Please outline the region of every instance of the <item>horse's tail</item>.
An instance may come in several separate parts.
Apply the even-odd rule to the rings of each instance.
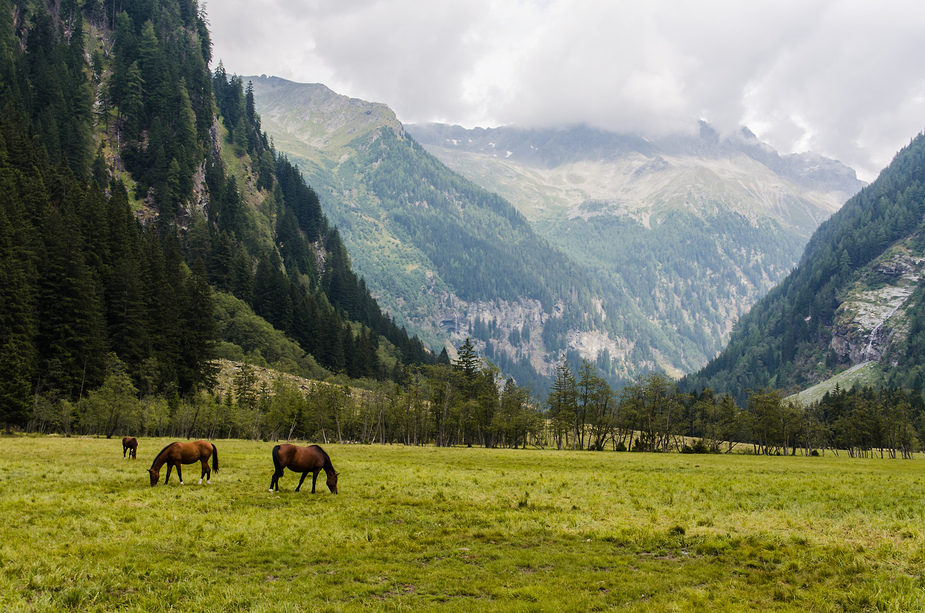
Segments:
[[[275,469],[275,474],[280,474],[282,471],[281,461],[279,455],[281,445],[275,445],[272,451],[272,457]]]
[[[217,473],[219,469],[219,463],[218,459],[217,448],[213,442],[212,445],[213,450],[212,459],[212,465],[213,471]]]

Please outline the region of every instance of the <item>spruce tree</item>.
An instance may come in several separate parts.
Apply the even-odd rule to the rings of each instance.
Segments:
[[[99,280],[88,266],[81,238],[72,228],[80,226],[76,219],[55,215],[48,215],[43,230],[44,256],[39,269],[38,347],[42,357],[42,378],[46,387],[50,387],[72,398],[79,398],[89,389],[101,384],[105,368],[105,357],[108,352],[103,304]]]
[[[475,394],[475,385],[479,373],[481,362],[471,342],[470,338],[467,337],[459,349],[457,359],[454,363],[454,368],[461,374],[463,382],[463,389],[467,398],[473,398]]]
[[[107,325],[112,349],[126,365],[130,372],[137,373],[145,359],[149,357],[150,343],[147,332],[148,307],[146,303],[142,269],[142,253],[137,224],[130,210],[124,188],[114,184],[108,209],[109,215],[107,222],[109,233],[110,257],[105,267],[106,273],[104,279],[107,310]]]
[[[28,416],[31,402],[31,380],[37,364],[34,343],[36,333],[35,308],[35,258],[33,233],[27,225],[11,172],[6,169],[0,172],[0,422],[8,431],[14,426],[24,426]],[[0,147],[0,168],[7,152]]]
[[[214,384],[217,368],[213,361],[214,357],[216,330],[213,314],[214,308],[211,289],[208,283],[206,267],[201,260],[197,260],[194,264],[190,275],[185,284],[185,296],[182,314],[183,333],[181,349],[181,370],[179,374],[179,390],[185,394],[197,389],[207,389]]]
[[[561,449],[569,445],[568,434],[574,422],[578,404],[577,391],[577,383],[566,358],[564,356],[556,368],[555,375],[547,401],[548,407],[548,417],[550,418],[557,447]]]

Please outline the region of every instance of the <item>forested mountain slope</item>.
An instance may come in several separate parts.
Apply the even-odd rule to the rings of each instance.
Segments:
[[[336,229],[324,217],[316,195],[287,160],[274,154],[242,80],[209,69],[211,50],[205,16],[195,0],[152,0],[144,2],[61,2],[49,6],[27,0],[0,0],[0,231],[0,421],[21,425],[36,404],[79,400],[114,373],[125,373],[137,392],[179,399],[207,387],[213,374],[212,361],[218,354],[251,354],[268,361],[285,357],[285,369],[341,372],[353,377],[385,378],[406,364],[433,361],[435,357],[384,314],[353,271]],[[221,331],[242,330],[242,317],[264,319],[290,338],[286,355],[260,356],[268,348],[251,337],[221,337]]]
[[[882,382],[921,391],[925,386],[925,356],[922,351],[925,320],[922,289],[925,270],[925,136],[919,134],[898,154],[877,180],[848,201],[839,212],[823,223],[811,238],[797,268],[737,323],[728,345],[719,356],[700,371],[685,378],[681,385],[690,390],[708,387],[744,398],[747,389],[774,388],[796,392],[848,367],[868,362],[876,364]]]
[[[693,371],[718,352],[736,318],[793,267],[811,231],[861,185],[850,170],[831,160],[782,158],[748,134],[723,141],[705,125],[701,135],[654,142],[587,129],[540,132],[510,130],[470,131],[442,126],[402,126],[386,106],[339,96],[322,85],[300,84],[273,77],[248,77],[253,83],[257,106],[276,147],[289,154],[320,192],[326,211],[341,230],[354,262],[382,304],[435,346],[472,335],[481,351],[506,368],[525,363],[548,376],[562,351],[594,360],[613,381],[660,369],[676,374]],[[489,191],[481,190],[426,154],[408,133],[413,130],[447,164]],[[454,207],[431,206],[444,198],[461,204]]]

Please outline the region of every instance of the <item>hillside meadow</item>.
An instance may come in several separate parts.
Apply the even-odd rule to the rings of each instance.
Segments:
[[[340,495],[328,493],[322,473],[314,496],[308,478],[301,493],[293,492],[299,477],[287,471],[278,493],[269,493],[272,442],[217,440],[220,467],[209,486],[198,486],[198,464],[185,467],[183,487],[173,474],[169,485],[149,486],[147,468],[168,439],[139,439],[138,460],[124,460],[118,439],[2,436],[0,446],[0,608],[5,611],[468,611],[710,611],[910,611],[925,610],[925,465],[920,455],[913,461],[869,459],[660,454],[348,445],[325,445],[339,474]]]

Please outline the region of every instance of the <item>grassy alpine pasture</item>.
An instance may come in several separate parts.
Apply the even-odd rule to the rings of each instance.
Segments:
[[[183,487],[172,474],[170,485],[149,486],[147,468],[168,439],[140,439],[137,461],[123,460],[120,440],[2,436],[0,446],[0,611],[596,611],[925,611],[925,462],[899,460],[574,452],[387,446],[325,445],[339,473],[340,495],[329,494],[320,475],[317,494],[310,494],[310,476],[301,493],[293,492],[298,476],[287,471],[279,493],[269,493],[272,443],[218,439],[220,467],[209,486],[198,486],[198,464],[185,467]]]

